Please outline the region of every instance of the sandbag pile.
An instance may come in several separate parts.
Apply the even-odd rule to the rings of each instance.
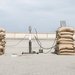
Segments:
[[[63,27],[59,28],[56,32],[56,44],[55,53],[58,54],[74,54],[75,53],[74,46],[74,41],[73,37],[74,33],[74,29],[70,27]]]
[[[4,54],[5,48],[5,42],[6,44],[5,39],[5,29],[1,28],[0,29],[0,55]]]

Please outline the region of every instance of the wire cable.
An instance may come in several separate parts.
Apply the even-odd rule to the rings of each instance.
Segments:
[[[55,49],[55,45],[54,45],[56,41],[56,38],[55,38],[53,43],[51,47],[49,48],[44,48],[41,43],[39,39],[38,40],[37,30],[35,28],[36,35],[35,37],[34,35],[35,39],[40,47],[40,48],[50,50],[47,52],[43,54],[45,54],[49,53],[54,47]]]
[[[42,44],[38,38],[37,31],[35,28],[36,36],[34,36],[37,42],[41,48],[46,49],[51,49],[53,47],[48,48],[44,48],[42,45]],[[55,44],[56,38],[55,39],[53,45]]]
[[[13,45],[6,45],[9,47],[13,47],[18,45],[24,40],[26,35],[25,34],[24,38],[17,43]]]

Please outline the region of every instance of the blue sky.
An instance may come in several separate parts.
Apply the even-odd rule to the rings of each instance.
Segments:
[[[75,27],[75,1],[73,0],[0,0],[0,27],[1,27],[5,28],[7,32],[28,32],[28,26],[32,26],[33,32],[35,27],[36,28],[38,32],[52,32],[56,31],[56,30],[60,25],[60,20],[66,20],[67,26],[70,26]]]

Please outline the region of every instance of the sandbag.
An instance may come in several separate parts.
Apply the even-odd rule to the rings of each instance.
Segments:
[[[0,28],[0,55],[4,54],[5,48],[5,43],[6,45],[5,38],[5,30],[6,29]]]
[[[3,46],[0,45],[0,50],[3,49],[4,49]]]
[[[4,32],[0,32],[0,36],[5,36],[5,33]]]
[[[59,28],[56,32],[56,40],[55,53],[60,54],[64,54],[68,53],[66,54],[75,53],[74,47],[75,49],[74,45],[74,41],[73,37],[74,33],[74,29],[70,27],[63,27]]]
[[[5,47],[5,42],[0,42],[0,46],[1,46]]]
[[[68,38],[73,39],[73,36],[71,35],[59,35],[59,38]]]
[[[59,32],[58,35],[72,35],[73,37],[74,33],[72,32]]]
[[[5,39],[5,37],[1,36],[0,35],[0,40]]]
[[[59,50],[66,49],[74,49],[74,46],[71,44],[59,44],[58,47]]]
[[[58,32],[74,32],[74,29],[71,27],[62,27],[58,29]]]
[[[2,39],[1,42],[5,42],[6,43],[5,39]]]
[[[60,41],[56,43],[61,44],[70,44],[74,45],[74,43],[70,41]]]
[[[71,53],[75,53],[75,51],[72,49],[73,50],[69,49],[71,50],[66,49],[58,51],[61,53],[66,53],[64,52]]]
[[[69,38],[65,39],[67,38],[60,38],[56,41],[58,42],[62,41],[66,41],[73,42],[74,40]]]

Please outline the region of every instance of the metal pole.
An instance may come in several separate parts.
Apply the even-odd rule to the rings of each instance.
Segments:
[[[29,41],[29,53],[33,52],[32,51],[32,43],[30,39]]]
[[[31,35],[31,29],[32,31],[31,26],[29,26],[29,53],[33,52],[32,51],[32,46]]]

